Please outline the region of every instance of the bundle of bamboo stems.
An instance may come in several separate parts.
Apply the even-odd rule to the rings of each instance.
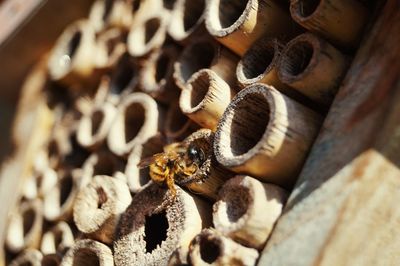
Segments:
[[[21,189],[19,204],[10,216],[4,255],[10,265],[121,265],[233,265],[254,265],[278,219],[309,151],[361,38],[368,10],[361,2],[355,0],[325,1],[292,0],[290,5],[274,0],[175,0],[96,0],[87,19],[74,22],[60,36],[49,56],[47,66],[40,69],[46,78],[40,93],[48,101],[52,116],[49,137],[42,145]]]

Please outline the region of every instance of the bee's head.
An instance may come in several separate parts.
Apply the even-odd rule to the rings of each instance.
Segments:
[[[190,160],[191,160],[199,165],[200,165],[204,162],[206,158],[205,157],[204,151],[200,148],[195,145],[189,145],[187,152],[187,154]]]

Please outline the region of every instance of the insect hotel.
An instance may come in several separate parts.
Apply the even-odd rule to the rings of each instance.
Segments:
[[[335,265],[400,265],[400,189],[400,3],[395,0],[290,0],[77,0],[43,1],[2,0],[0,4],[0,111],[1,115],[0,222],[0,266],[163,265],[257,265],[288,266]]]

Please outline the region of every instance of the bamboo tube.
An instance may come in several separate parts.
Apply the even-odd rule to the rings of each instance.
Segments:
[[[98,0],[93,3],[89,13],[89,20],[92,25],[97,32],[103,31],[111,27],[118,27],[127,30],[131,24],[133,18],[129,1],[121,0]]]
[[[236,93],[232,88],[212,70],[204,69],[195,73],[189,80],[186,87],[181,92],[179,103],[181,109],[184,114],[204,128],[208,128],[215,131],[218,123],[223,113]]]
[[[104,62],[101,62],[99,65],[107,71],[108,71],[115,67],[122,55],[127,51],[126,42],[127,34],[120,29],[116,28],[112,28],[104,32],[99,35],[96,40],[98,49],[107,56],[104,57]]]
[[[26,249],[18,256],[12,261],[10,262],[9,266],[27,266],[25,265],[34,266],[42,266],[42,260],[43,256],[38,250],[34,249]]]
[[[215,159],[212,147],[214,140],[214,133],[208,129],[201,129],[188,136],[184,141],[189,147],[192,146],[199,148],[204,154],[204,160],[195,174],[179,184],[184,186],[194,193],[212,200],[216,200],[220,188],[224,182],[233,176],[231,172],[221,166]]]
[[[99,74],[96,68],[99,62],[103,62],[106,55],[100,52],[95,43],[95,32],[91,25],[86,20],[80,20],[67,27],[58,39],[50,55],[48,63],[49,74],[51,79],[61,83],[75,90],[87,90],[93,87],[98,82]]]
[[[150,54],[148,59],[145,61],[141,70],[140,79],[139,83],[140,83],[141,90],[149,94],[154,98],[161,102],[165,103],[169,103],[175,99],[179,96],[179,90],[176,86],[172,76],[173,74],[173,66],[179,54],[178,47],[174,45],[168,45],[160,49],[155,50]]]
[[[78,229],[82,232],[94,239],[102,242],[108,244],[112,243],[116,226],[119,220],[120,215],[124,212],[126,208],[132,200],[129,189],[125,182],[105,175],[99,175],[94,177],[89,184],[81,189],[77,196],[74,206],[73,213],[74,221]]]
[[[151,17],[159,15],[161,12],[167,18],[169,17],[170,9],[171,9],[171,5],[173,5],[174,0],[135,0],[131,1],[131,9],[133,12],[133,23],[130,25],[136,25],[141,23]]]
[[[201,231],[202,227],[210,225],[210,206],[205,202],[190,195],[178,187],[176,197],[172,199],[169,191],[156,184],[153,184],[143,190],[134,197],[131,204],[121,218],[114,244],[114,257],[116,266],[123,265],[167,265],[168,259],[176,248],[187,249],[192,238]]]
[[[205,32],[204,20],[204,16],[206,4],[206,0],[177,0],[175,4],[171,13],[171,17],[168,29],[168,34],[177,42],[186,43],[189,37]]]
[[[42,203],[40,199],[35,199],[35,200],[23,202],[20,204],[16,212],[12,213],[9,219],[8,227],[5,242],[7,249],[15,253],[19,252],[24,249],[29,248],[38,248],[40,244],[41,234],[42,234],[43,216],[43,212]]]
[[[139,23],[133,23],[128,36],[127,43],[128,50],[130,54],[134,57],[142,57],[148,54],[153,50],[160,48],[163,44],[166,37],[166,33],[168,22],[168,13],[164,11],[159,12],[147,18]]]
[[[62,257],[58,254],[46,254],[48,255],[44,255],[41,262],[41,266],[59,266],[61,263]]]
[[[196,124],[185,115],[183,114],[178,102],[174,102],[169,108],[166,115],[165,126],[165,134],[169,143],[180,141],[187,137],[192,133],[200,127]]]
[[[168,260],[168,266],[179,266],[190,265],[188,261],[188,249],[180,248],[178,248],[172,253]]]
[[[113,255],[111,249],[107,246],[101,243],[94,240],[88,239],[83,239],[85,240],[80,240],[75,243],[64,256],[61,262],[61,266],[82,266],[91,265],[110,266],[114,265]]]
[[[49,168],[48,168],[36,173],[28,178],[25,183],[23,187],[23,195],[26,199],[31,200],[32,200],[39,197],[44,197],[49,190],[56,184],[57,180],[57,174],[53,169]]]
[[[201,37],[199,38],[193,38],[191,42],[184,49],[178,60],[174,65],[174,79],[179,88],[184,89],[187,82],[194,73],[205,68],[211,69],[230,85],[233,86],[236,84],[236,78],[232,71],[236,66],[240,58],[214,40],[207,37]]]
[[[125,98],[118,107],[117,115],[109,132],[107,141],[109,149],[115,154],[119,156],[126,156],[131,152],[134,146],[142,144],[159,132],[162,125],[161,123],[163,118],[163,112],[157,105],[154,99],[146,94],[137,92],[139,93],[133,93]]]
[[[64,254],[74,243],[74,237],[70,227],[66,222],[61,221],[52,227],[49,231],[45,232],[42,238],[40,250],[44,255],[60,253],[58,254]]]
[[[261,84],[256,84],[246,88],[237,94],[226,110],[217,128],[214,144],[214,152],[219,163],[228,168],[238,173],[248,174],[261,180],[288,187],[294,184],[297,175],[318,132],[322,119],[317,113],[286,97],[270,86]]]
[[[57,183],[45,196],[43,202],[44,209],[43,213],[45,218],[49,221],[68,220],[72,214],[72,210],[76,195],[80,186],[80,181],[79,177],[81,172],[77,170],[65,170],[63,169],[58,172],[59,179]]]
[[[148,186],[152,183],[150,177],[148,168],[139,168],[138,165],[141,160],[148,158],[154,155],[154,154],[163,152],[163,147],[165,143],[162,137],[158,134],[147,141],[141,145],[138,145],[134,147],[130,155],[129,155],[126,167],[125,172],[127,183],[131,192],[136,194]]]
[[[332,2],[325,0],[291,0],[290,9],[291,14],[294,20],[307,29],[324,37],[333,43],[345,48],[356,48],[358,45],[362,36],[364,27],[368,19],[368,10],[360,1],[352,0],[341,0]]]
[[[277,3],[271,0],[255,0],[239,1],[217,0],[210,0],[206,12],[206,26],[211,35],[224,45],[236,53],[242,56],[253,43],[262,36],[290,38],[299,31],[298,28],[284,9]]]
[[[225,265],[236,265],[251,266],[255,265],[259,255],[256,249],[244,247],[230,239],[223,236],[211,229],[204,229],[200,234],[195,237],[190,245],[189,257],[191,265],[195,266],[206,265],[224,266]]]
[[[268,238],[271,233],[275,223],[280,216],[288,195],[286,191],[279,187],[271,184],[265,184],[249,176],[238,175],[225,183],[219,192],[219,197],[213,208],[213,223],[217,231],[243,245],[249,247],[261,250],[264,246]]]
[[[124,162],[111,153],[104,150],[100,150],[90,155],[83,165],[82,169],[81,182],[82,186],[86,186],[91,181],[94,176],[100,175],[104,175],[111,176],[118,179],[122,181],[126,181],[126,178],[124,174]]]
[[[105,102],[101,105],[95,106],[87,113],[83,115],[79,122],[79,125],[77,131],[77,140],[80,145],[86,148],[91,150],[95,150],[102,145],[107,136],[116,114],[116,108],[110,103]]]
[[[281,60],[278,65],[278,75],[281,80],[318,104],[324,107],[328,107],[331,103],[335,95],[346,72],[349,61],[348,58],[326,41],[310,33],[306,33],[299,36],[288,43],[282,54]]]

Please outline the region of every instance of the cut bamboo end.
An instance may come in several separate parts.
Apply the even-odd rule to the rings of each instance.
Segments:
[[[130,5],[128,1],[119,0],[115,1],[111,0],[99,0],[94,2],[89,13],[89,20],[91,24],[97,32],[103,31],[111,27],[117,27],[125,29],[128,29],[131,24],[133,19]]]
[[[179,94],[179,90],[176,86],[172,77],[173,73],[173,66],[179,54],[178,47],[174,45],[169,45],[159,49],[152,52],[147,60],[145,61],[141,70],[140,81],[139,81],[141,90],[149,94],[154,98],[161,102],[165,103],[169,103],[173,100],[177,98]]]
[[[263,248],[268,238],[271,233],[275,223],[280,216],[288,195],[286,191],[279,187],[271,184],[265,184],[249,176],[243,176],[239,175],[227,181],[221,189],[219,193],[219,197],[213,208],[213,223],[217,231],[248,247],[251,247],[259,250]]]
[[[322,120],[320,115],[285,96],[272,87],[261,84],[256,84],[246,88],[238,93],[228,107],[221,119],[216,132],[214,144],[214,152],[219,163],[228,168],[238,173],[248,174],[266,182],[269,182],[287,187],[293,185],[319,129]]]
[[[190,265],[188,261],[188,254],[189,250],[186,248],[179,248],[175,250],[169,258],[168,261],[168,266],[179,266]]]
[[[138,193],[151,184],[151,180],[149,172],[149,168],[139,168],[138,165],[142,159],[148,158],[154,155],[154,154],[163,152],[163,147],[165,143],[163,139],[160,135],[156,135],[155,137],[151,138],[143,144],[134,147],[130,155],[129,155],[126,167],[125,172],[126,177],[129,188],[132,193]]]
[[[94,107],[91,111],[86,114],[84,114],[80,120],[79,125],[77,131],[77,140],[80,145],[88,149],[94,150],[101,146],[106,138],[112,123],[115,117],[116,113],[116,108],[110,103],[106,103]]]
[[[177,0],[174,6],[172,11],[168,29],[168,33],[175,41],[184,43],[191,36],[198,32],[204,30],[204,17],[206,2],[205,0]]]
[[[48,255],[44,255],[41,262],[41,266],[59,266],[61,263],[62,257],[58,254],[46,254]]]
[[[167,12],[162,12],[149,17],[143,21],[139,23],[133,23],[129,33],[127,42],[128,48],[129,53],[134,57],[142,57],[148,54],[153,50],[160,48],[163,44],[166,37],[166,33],[168,22],[168,16]]]
[[[109,149],[115,154],[119,156],[127,156],[132,150],[134,146],[143,144],[149,139],[154,136],[160,131],[163,114],[161,109],[157,105],[156,101],[147,94],[137,92],[139,93],[133,93],[125,98],[119,105],[116,117],[108,135],[107,141]]]
[[[188,80],[190,79],[193,74],[202,69],[211,69],[230,85],[234,86],[236,82],[236,78],[232,71],[236,66],[239,59],[237,56],[224,47],[219,44],[211,38],[205,38],[194,38],[191,43],[186,46],[178,60],[174,65],[174,79],[179,88],[184,89]]]
[[[98,49],[100,53],[104,54],[104,61],[99,63],[100,67],[107,71],[108,71],[114,68],[121,57],[127,50],[125,42],[127,37],[125,32],[120,29],[116,28],[112,28],[102,33],[98,36],[96,40]]]
[[[48,66],[50,78],[55,81],[62,83],[70,88],[79,89],[83,88],[87,90],[95,85],[98,80],[98,73],[96,73],[96,66],[100,56],[97,52],[95,41],[95,32],[89,23],[83,19],[70,25],[61,35],[57,41],[49,57]]]
[[[5,242],[7,249],[15,253],[19,252],[24,249],[29,248],[38,248],[40,244],[43,222],[43,214],[42,201],[38,199],[21,203],[16,212],[11,214],[9,221]]]
[[[280,79],[286,84],[292,87],[318,104],[326,108],[331,104],[343,78],[346,72],[349,59],[326,41],[310,33],[306,33],[299,36],[289,42],[282,53],[281,59],[278,65],[278,74]]]
[[[108,176],[95,176],[87,186],[82,188],[78,194],[74,205],[73,214],[75,224],[79,230],[92,238],[108,244],[112,243],[114,236],[116,226],[119,220],[119,218],[131,201],[130,191],[125,182],[119,180]]]
[[[325,37],[333,43],[345,48],[353,49],[357,47],[361,39],[364,27],[368,19],[368,10],[360,1],[352,0],[340,0],[333,3],[326,0],[291,0],[290,11],[294,20],[309,30]]]
[[[177,248],[182,248],[187,249],[192,238],[201,231],[202,227],[209,225],[210,220],[209,213],[210,209],[208,204],[198,199],[193,197],[178,187],[176,196],[173,200],[170,193],[165,189],[156,184],[152,184],[134,197],[131,204],[122,216],[118,229],[117,237],[114,243],[114,251],[115,265],[167,265],[168,259]]]
[[[65,170],[61,170],[57,173],[59,178],[57,183],[45,196],[43,200],[43,204],[44,208],[43,212],[45,219],[49,221],[68,220],[72,217],[72,210],[76,195],[80,186],[80,180],[78,177],[81,173],[78,171]]]
[[[195,266],[206,265],[214,265],[218,266],[227,265],[236,265],[251,266],[255,265],[259,255],[255,249],[244,247],[230,239],[223,236],[211,229],[204,229],[201,233],[194,238],[190,246],[189,256],[191,265]]]
[[[92,265],[109,266],[113,266],[114,262],[113,255],[111,249],[107,246],[101,243],[94,240],[86,239],[77,241],[69,250],[62,259],[61,266],[81,266]]]
[[[10,262],[9,266],[27,266],[25,265],[34,266],[42,266],[42,261],[43,255],[38,250],[34,249],[28,249],[24,251],[12,261]]]
[[[179,104],[181,109],[184,114],[204,128],[208,128],[215,131],[218,123],[223,113],[233,97],[235,93],[226,82],[222,79],[212,70],[203,69],[195,73],[189,80],[186,87],[181,92]]]
[[[218,0],[210,0],[206,12],[206,26],[211,35],[214,36],[217,40],[237,54],[242,56],[253,43],[263,35],[270,37],[282,37],[289,38],[298,32],[298,28],[287,13],[279,4],[271,0],[256,0],[240,1]]]
[[[185,144],[199,148],[204,154],[204,160],[195,174],[189,177],[190,182],[186,182],[183,180],[177,183],[184,186],[194,193],[207,198],[213,201],[217,199],[218,191],[227,180],[233,176],[231,172],[221,166],[215,159],[213,151],[214,133],[208,129],[200,129],[192,134],[184,140]]]
[[[50,168],[46,168],[46,169],[40,171],[33,175],[27,180],[26,181],[23,187],[23,195],[26,199],[31,200],[35,199],[40,197],[41,198],[45,196],[57,182],[57,174],[54,170]]]
[[[81,182],[81,186],[86,186],[91,181],[94,176],[101,175],[111,176],[120,180],[125,181],[127,180],[124,174],[124,162],[118,158],[114,155],[104,150],[100,150],[90,155],[83,165],[82,169]]]
[[[53,254],[64,254],[74,243],[74,237],[70,227],[66,222],[61,221],[44,234],[41,241],[41,245],[40,250],[44,255]]]
[[[165,128],[165,134],[169,143],[180,141],[187,137],[192,133],[200,127],[191,120],[184,114],[179,106],[179,102],[174,102],[176,103],[171,104],[168,110],[166,115]]]

